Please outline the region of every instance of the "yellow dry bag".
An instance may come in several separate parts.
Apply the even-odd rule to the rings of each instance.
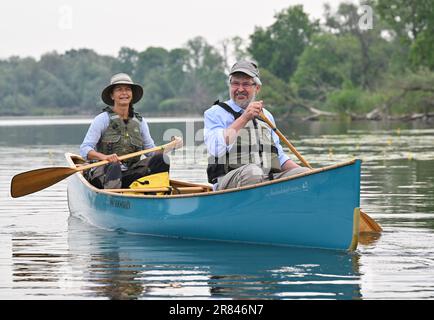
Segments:
[[[160,188],[167,188],[168,191],[164,192],[158,192],[155,194],[161,195],[165,194],[170,193],[170,182],[169,173],[167,172],[160,172],[162,173],[158,173],[150,175],[145,176],[134,181],[134,182],[130,184],[129,188],[135,190],[142,190]]]

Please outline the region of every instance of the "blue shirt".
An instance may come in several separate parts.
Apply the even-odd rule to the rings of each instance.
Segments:
[[[236,141],[230,145],[227,145],[224,136],[224,130],[230,126],[235,121],[234,116],[218,105],[215,105],[204,112],[204,139],[208,152],[215,157],[220,157],[229,152]],[[281,167],[287,160],[291,159],[285,154],[281,145],[280,144],[280,139],[274,131],[270,129],[271,135],[278,152],[278,157]],[[227,104],[236,112],[242,112],[245,110],[240,107],[231,99],[225,102]],[[264,113],[271,122],[275,124],[274,118],[268,110],[263,109]]]
[[[108,127],[110,122],[110,118],[108,112],[103,112],[94,118],[80,147],[80,154],[83,158],[87,160],[87,155],[91,150],[95,150],[96,146],[100,139],[102,135]],[[143,118],[140,125],[140,130],[142,138],[144,143],[143,145],[144,149],[147,149],[155,147],[154,142],[150,134],[149,128],[145,120]]]

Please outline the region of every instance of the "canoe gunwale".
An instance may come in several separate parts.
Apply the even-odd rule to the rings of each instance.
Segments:
[[[94,192],[107,195],[134,198],[156,199],[179,198],[183,198],[220,195],[227,193],[238,192],[255,188],[259,188],[275,184],[279,184],[288,181],[297,179],[322,172],[329,171],[354,164],[359,159],[353,159],[348,161],[320,168],[312,169],[312,170],[291,176],[277,179],[256,184],[236,188],[217,191],[205,191],[201,193],[182,194],[170,195],[165,195],[125,194],[106,191],[103,189],[98,189],[89,183],[79,171],[73,175],[78,175],[81,182],[88,188]],[[82,158],[80,156],[70,153],[65,153],[66,160],[71,167],[76,168],[73,158],[80,159]],[[212,187],[209,185],[193,183],[170,179],[172,181],[184,184],[187,186],[199,186],[208,189]]]

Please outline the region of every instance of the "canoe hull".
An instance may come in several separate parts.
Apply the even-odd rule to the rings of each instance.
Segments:
[[[354,238],[358,236],[358,230],[354,227],[358,222],[358,215],[353,212],[360,204],[360,160],[356,160],[344,165],[293,178],[236,190],[195,195],[168,197],[138,197],[101,192],[90,186],[79,173],[71,176],[68,181],[68,201],[71,214],[81,217],[97,227],[112,230],[122,230],[127,232],[161,236],[267,244],[326,248],[346,250],[354,246]]]

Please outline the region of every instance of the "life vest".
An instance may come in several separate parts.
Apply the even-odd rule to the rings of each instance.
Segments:
[[[110,120],[108,127],[102,135],[96,147],[97,151],[107,155],[115,153],[120,156],[138,151],[143,149],[143,140],[140,129],[142,118],[139,114],[135,113],[134,112],[133,117],[129,117],[127,123],[109,107],[106,107],[102,112],[108,112]],[[124,161],[128,166],[141,159],[140,156]]]
[[[239,131],[236,141],[230,151],[221,157],[208,156],[208,162],[207,173],[209,183],[217,183],[217,178],[226,174],[232,170],[236,169],[246,164],[257,164],[262,168],[265,174],[269,174],[281,172],[281,166],[278,157],[278,150],[273,141],[270,128],[260,119],[254,119],[247,123],[245,127]],[[216,100],[215,105],[218,105],[233,115],[235,120],[242,115],[235,111],[226,104]]]

